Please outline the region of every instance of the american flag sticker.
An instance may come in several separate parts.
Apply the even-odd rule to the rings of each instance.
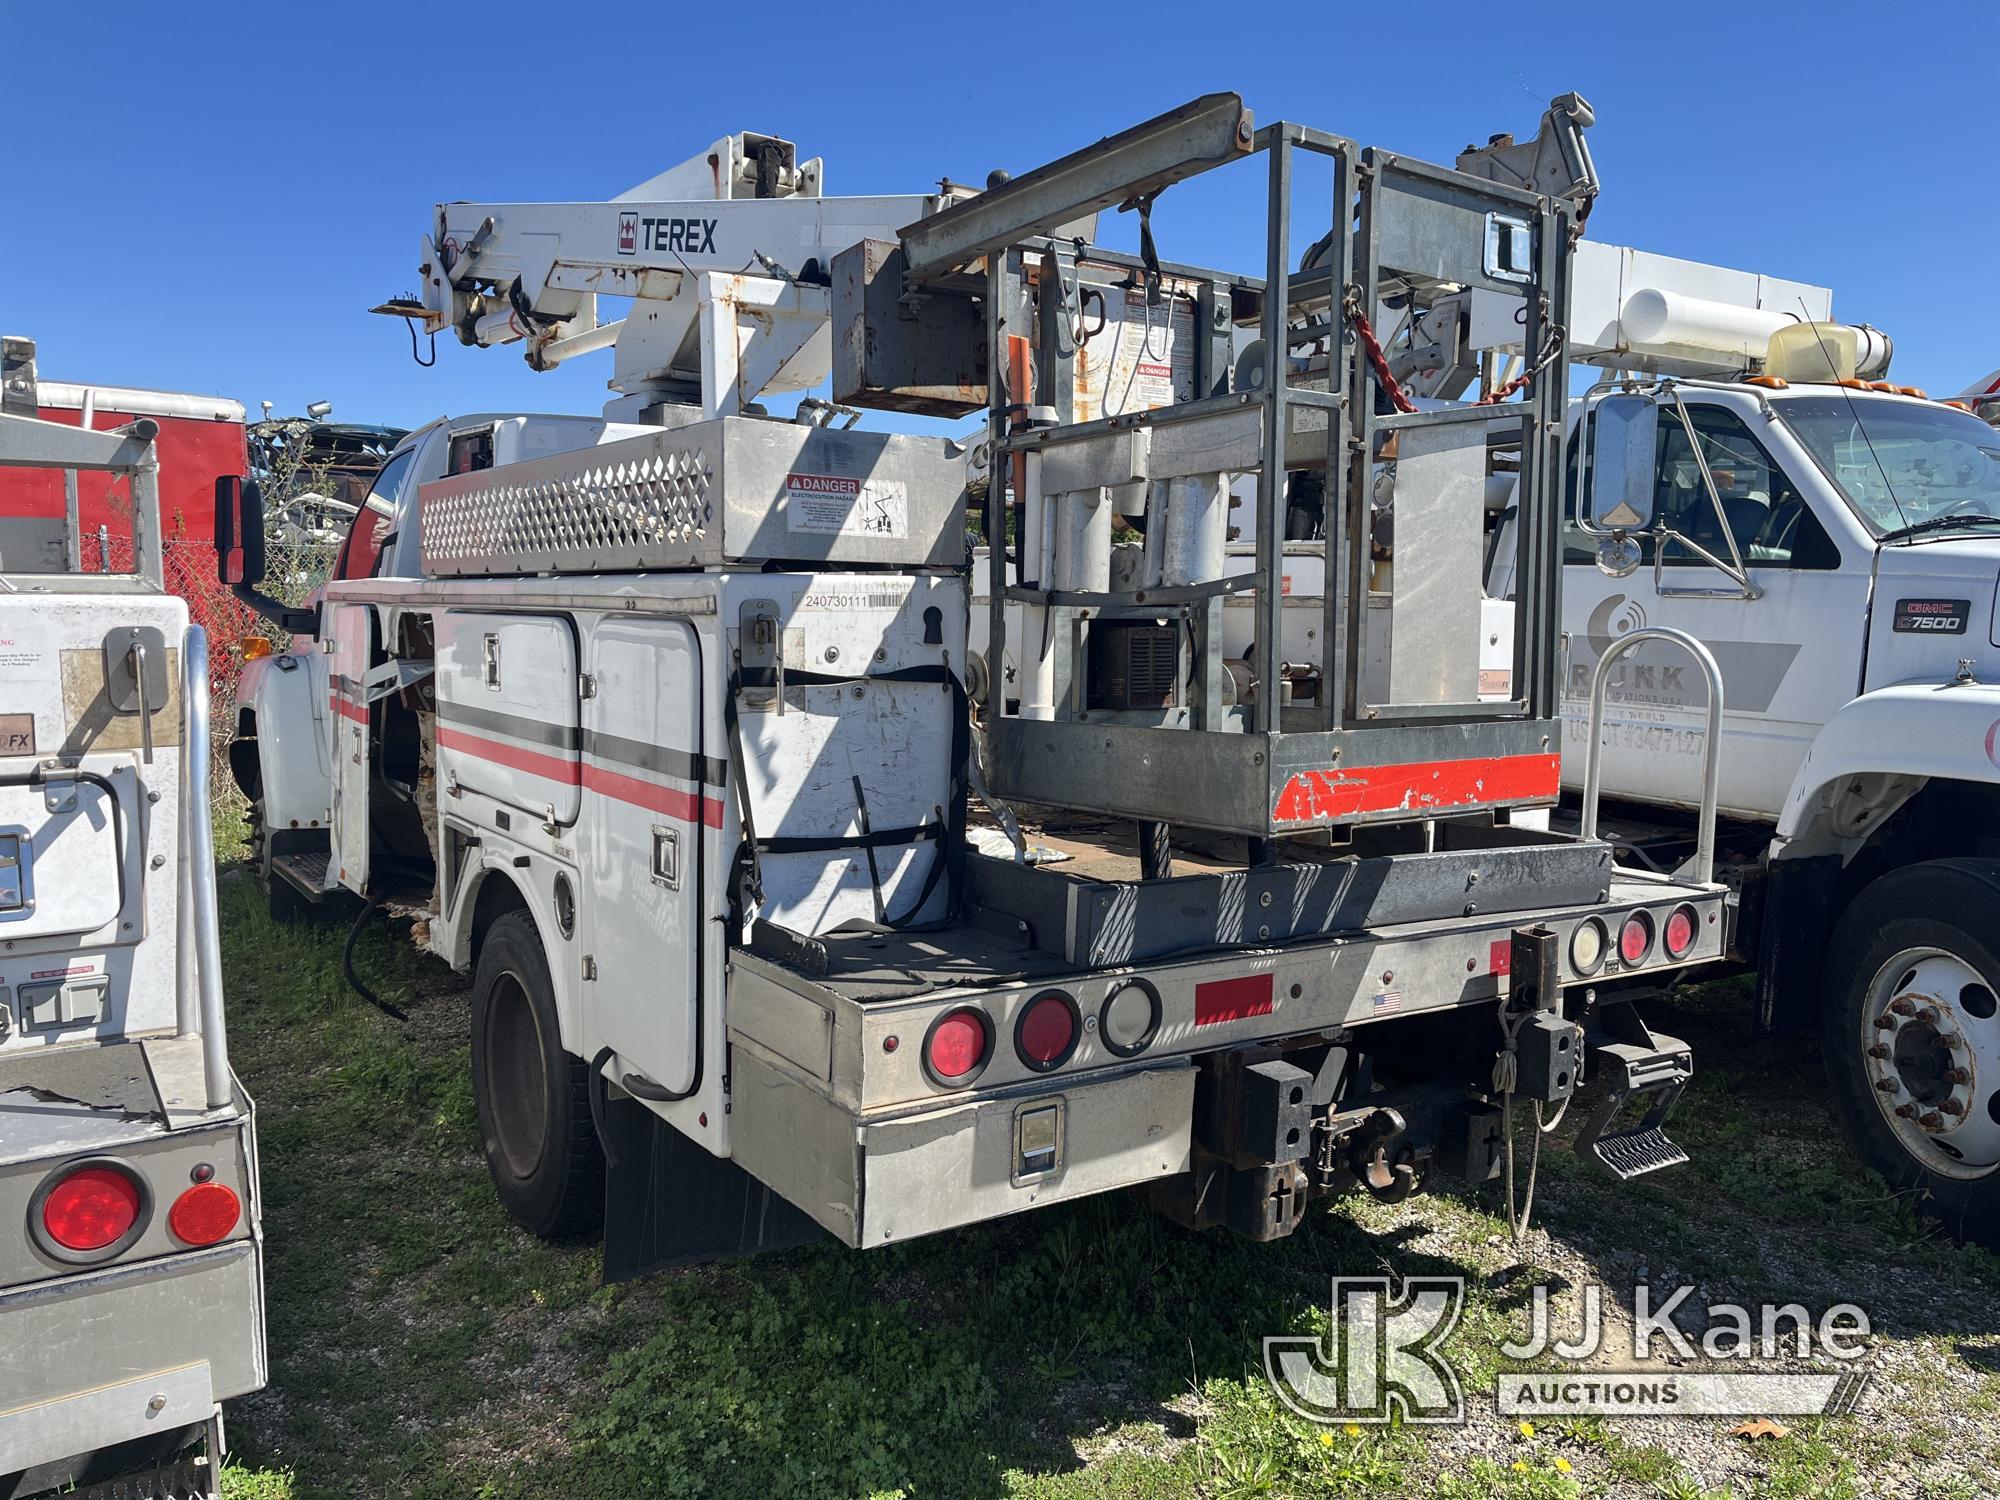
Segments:
[[[1371,1006],[1372,1014],[1378,1017],[1397,1013],[1402,1007],[1402,997],[1400,992],[1390,991],[1374,995]]]

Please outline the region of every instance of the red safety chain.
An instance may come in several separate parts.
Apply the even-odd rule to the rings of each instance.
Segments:
[[[1348,287],[1344,303],[1344,310],[1369,360],[1378,381],[1397,411],[1404,413],[1415,413],[1418,409],[1392,374],[1387,359],[1370,322],[1361,309],[1358,288]]]
[[[1370,322],[1361,308],[1358,288],[1349,286],[1344,301],[1344,312],[1354,329],[1379,383],[1398,412],[1414,413],[1419,410],[1392,374],[1385,354]],[[1499,405],[1526,388],[1562,347],[1565,331],[1559,327],[1552,327],[1540,359],[1516,377],[1478,399],[1476,405]]]

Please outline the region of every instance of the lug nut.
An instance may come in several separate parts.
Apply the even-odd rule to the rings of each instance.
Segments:
[[[1971,1080],[1970,1072],[1962,1067],[1955,1066],[1945,1070],[1942,1076],[1945,1081],[1954,1085],[1968,1084]]]
[[[1893,1113],[1898,1117],[1907,1119],[1915,1117],[1918,1113],[1917,1108],[1914,1104],[1906,1101],[1896,1107]]]
[[[1939,1108],[1944,1114],[1956,1117],[1965,1114],[1965,1105],[1954,1097],[1949,1097],[1939,1103]]]
[[[1886,1093],[1894,1093],[1900,1091],[1900,1084],[1898,1080],[1893,1078],[1884,1078],[1876,1081],[1875,1086],[1878,1091]]]
[[[1906,1017],[1915,1014],[1915,1004],[1906,997],[1898,997],[1890,1002],[1889,1010],[1897,1015]]]
[[[1895,1017],[1889,1013],[1885,1012],[1877,1018],[1874,1024],[1878,1029],[1891,1030],[1895,1028],[1898,1023]]]
[[[1944,1033],[1938,1038],[1942,1045],[1949,1051],[1958,1051],[1965,1045],[1963,1038],[1955,1033]]]
[[[1919,1120],[1919,1125],[1928,1130],[1935,1130],[1940,1129],[1943,1123],[1942,1117],[1937,1111],[1933,1110],[1922,1115]]]
[[[1886,1043],[1876,1043],[1868,1047],[1867,1054],[1870,1058],[1883,1059],[1892,1056],[1892,1050]]]
[[[1939,1013],[1934,1007],[1926,1006],[1918,1010],[1916,1018],[1925,1025],[1935,1025],[1939,1019]]]

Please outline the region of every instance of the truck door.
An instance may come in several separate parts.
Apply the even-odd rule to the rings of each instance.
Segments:
[[[589,951],[595,958],[598,982],[588,987],[597,1046],[613,1047],[625,1063],[668,1090],[688,1090],[696,1081],[700,1033],[703,875],[702,844],[707,828],[719,826],[722,804],[704,770],[698,641],[686,621],[642,618],[600,622],[592,633],[587,653],[595,691],[584,703],[583,839]]]
[[[1565,536],[1563,622],[1569,645],[1564,687],[1564,782],[1582,784],[1590,681],[1600,655],[1622,634],[1649,625],[1679,627],[1707,643],[1724,675],[1726,712],[1719,799],[1723,812],[1773,819],[1820,726],[1855,693],[1867,599],[1866,566],[1843,567],[1840,549],[1815,506],[1830,503],[1810,469],[1795,475],[1773,453],[1770,422],[1753,408],[1687,398],[1685,426],[1671,400],[1661,403],[1654,463],[1655,530],[1643,537],[1644,562],[1627,578],[1608,577],[1595,566],[1595,540],[1571,521]],[[1704,688],[1699,671],[1676,646],[1648,642],[1614,667],[1607,705],[1603,786],[1606,797],[1693,805],[1699,794]],[[1700,554],[1731,560],[1730,535],[1744,564],[1740,578]],[[1586,422],[1582,442],[1596,435]]]
[[[376,655],[377,614],[371,605],[329,603],[326,608],[326,640],[329,657],[329,709],[333,731],[331,863],[341,885],[358,894],[366,894],[370,864],[370,816],[371,742],[370,709],[365,696],[365,676]]]

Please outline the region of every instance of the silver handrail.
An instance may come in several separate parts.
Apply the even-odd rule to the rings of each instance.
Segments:
[[[234,1100],[233,1082],[228,1057],[222,981],[213,837],[210,815],[210,727],[208,649],[205,629],[190,623],[183,644],[182,700],[184,793],[180,808],[186,857],[183,894],[192,894],[195,963],[207,1104],[210,1109],[224,1108]]]
[[[1617,660],[1648,639],[1676,642],[1695,659],[1707,682],[1706,742],[1695,857],[1677,870],[1676,875],[1691,873],[1698,884],[1712,884],[1724,699],[1724,684],[1716,659],[1703,643],[1685,631],[1669,627],[1651,626],[1634,630],[1618,639],[1603,651],[1594,670],[1589,697],[1590,714],[1580,835],[1585,839],[1596,838],[1600,795],[1603,727],[1610,668]]]

